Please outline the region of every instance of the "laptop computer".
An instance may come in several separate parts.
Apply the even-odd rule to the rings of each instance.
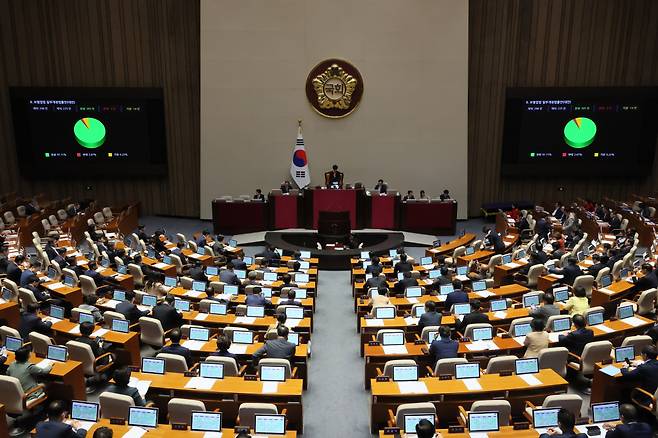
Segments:
[[[468,419],[468,428],[470,433],[477,432],[491,432],[499,430],[499,421],[498,412],[469,412]]]
[[[515,337],[525,336],[532,330],[531,327],[530,323],[519,323],[514,326],[514,330],[513,335]]]
[[[271,281],[269,282],[277,281],[277,273],[273,272],[265,272],[263,275],[263,280],[266,281]]]
[[[469,314],[471,311],[471,307],[470,303],[462,303],[458,304],[453,305],[453,313],[456,315],[462,315]]]
[[[141,304],[145,306],[152,307],[156,306],[157,304],[157,297],[153,295],[150,295],[146,294],[141,296]]]
[[[394,307],[378,307],[376,308],[375,309],[375,318],[378,319],[391,319],[395,318],[395,314],[396,310]]]
[[[224,377],[224,365],[223,363],[208,361],[204,361],[199,363],[199,375],[204,378],[223,379]]]
[[[205,292],[206,288],[206,282],[202,281],[193,281],[192,288],[193,291],[204,292]]]
[[[227,305],[222,303],[211,303],[209,306],[209,313],[211,314],[222,315],[226,315],[227,313]]]
[[[190,327],[189,338],[190,340],[194,340],[206,342],[209,340],[210,336],[210,331],[208,328],[194,327]]]
[[[258,435],[285,435],[286,431],[285,427],[286,417],[285,415],[266,415],[256,414],[254,420],[254,433]]]
[[[249,317],[261,318],[264,317],[265,313],[265,308],[262,306],[247,306],[246,311],[246,316]]]
[[[490,303],[490,310],[493,312],[503,311],[507,309],[508,307],[507,300],[505,299],[502,299],[498,300],[492,300]]]
[[[440,296],[441,295],[447,295],[453,292],[454,292],[454,288],[452,284],[449,284],[445,285],[441,285],[439,289]]]
[[[414,414],[404,415],[404,433],[408,436],[416,436],[416,425],[422,420],[426,420],[435,425],[435,416],[431,413],[426,414]]]
[[[562,287],[554,288],[553,287],[553,292],[554,298],[556,302],[565,302],[568,300],[569,296],[569,291],[567,286]]]
[[[478,363],[468,363],[464,364],[455,364],[455,379],[461,379],[480,378],[480,367]]]
[[[405,336],[403,332],[384,332],[382,335],[382,345],[386,346],[391,345],[405,345]]]
[[[237,330],[233,331],[232,341],[233,343],[244,344],[253,344],[254,334],[253,332],[249,331],[240,330]]]
[[[182,312],[186,312],[190,310],[190,302],[185,300],[179,299],[175,299],[174,304],[175,309]]]
[[[128,425],[133,426],[145,427],[152,428],[157,427],[158,421],[158,414],[159,408],[131,407],[129,409],[128,421]]]
[[[604,315],[603,311],[594,311],[596,312],[592,312],[588,313],[587,318],[587,323],[589,326],[602,324],[604,321]]]
[[[23,343],[22,339],[20,338],[10,336],[6,336],[5,339],[5,343],[4,345],[8,351],[10,351],[14,352],[20,348],[22,347]]]
[[[524,358],[515,360],[515,374],[519,375],[528,374],[533,374],[539,372],[538,358]]]
[[[142,360],[142,365],[141,369],[143,373],[148,373],[152,374],[165,375],[165,366],[166,364],[164,359],[143,357]]]
[[[489,340],[493,339],[493,330],[489,327],[483,327],[481,328],[474,328],[472,331],[472,335],[473,341]]]
[[[303,319],[304,317],[304,309],[301,307],[285,307],[285,312],[287,319]]]
[[[177,283],[177,278],[175,277],[165,277],[164,281],[164,285],[168,287],[176,287]]]
[[[79,312],[78,315],[78,323],[81,324],[85,322],[89,322],[90,323],[95,324],[95,319],[93,314],[85,312]]]
[[[552,327],[552,332],[559,332],[566,331],[570,330],[571,326],[571,320],[568,316],[563,318],[558,318],[553,320]]]
[[[619,363],[623,362],[627,359],[630,361],[635,358],[635,349],[633,345],[621,347],[614,348],[614,352],[615,362]]]
[[[481,280],[480,281],[476,281],[472,282],[472,289],[475,293],[476,292],[482,291],[487,289],[486,282]]]
[[[100,405],[97,403],[89,402],[85,401],[73,400],[71,406],[71,418],[74,420],[92,422],[98,421],[99,417]]]
[[[547,409],[533,409],[532,413],[533,419],[533,427],[537,429],[538,428],[553,428],[558,427],[558,416],[559,408],[549,408]]]
[[[393,366],[393,381],[418,381],[418,366]]]
[[[286,369],[285,366],[275,365],[261,365],[259,368],[259,375],[261,381],[272,381],[281,382],[285,381],[285,373]]]
[[[532,294],[530,295],[524,295],[523,298],[523,307],[527,307],[538,306],[540,302],[540,299],[539,294]]]
[[[111,330],[114,331],[122,333],[128,333],[129,331],[129,321],[126,320],[114,319],[113,318],[112,323]]]
[[[190,427],[191,431],[208,432],[221,432],[222,428],[222,412],[194,411],[191,414],[191,420]]]
[[[591,405],[593,419],[593,423],[602,423],[616,421],[620,420],[619,405],[619,401],[611,401],[613,402],[596,403]]]
[[[47,359],[60,362],[66,362],[68,355],[68,351],[67,347],[63,346],[53,345],[48,345],[47,354]]]
[[[64,319],[65,309],[62,307],[54,305],[51,305],[49,311],[49,316],[53,318],[62,319]]]
[[[408,298],[417,298],[422,296],[422,288],[418,286],[410,286],[405,289],[405,297]]]

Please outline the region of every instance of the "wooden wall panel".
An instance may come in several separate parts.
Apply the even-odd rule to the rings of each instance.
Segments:
[[[0,193],[15,191],[25,195],[43,192],[52,198],[72,197],[76,198],[91,197],[110,203],[134,200],[142,201],[142,212],[199,217],[199,0],[0,0]],[[80,180],[28,181],[18,174],[8,91],[8,86],[73,86],[162,87],[164,91],[169,170],[167,178],[158,179],[112,179],[98,180],[91,175]],[[85,189],[88,184],[93,187],[90,192]]]
[[[654,193],[658,190],[657,157],[652,174],[648,178],[630,179],[603,177],[595,179],[555,178],[504,178],[500,176],[500,162],[506,87],[575,86],[658,86],[658,1],[648,0],[470,0],[469,27],[469,215],[478,215],[482,203],[503,200],[533,200],[572,199],[576,196],[598,198],[605,196],[623,199],[633,192]]]

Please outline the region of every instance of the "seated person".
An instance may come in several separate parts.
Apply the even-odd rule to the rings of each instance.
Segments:
[[[366,275],[367,274],[373,274],[371,275],[376,276],[378,275],[383,271],[383,267],[380,261],[379,257],[375,256],[371,258],[371,265],[367,266],[365,270]]]
[[[112,428],[105,426],[104,426],[97,428],[94,432],[92,438],[113,438],[113,429],[110,429]]]
[[[281,288],[288,287],[299,287],[296,283],[292,281],[292,277],[290,274],[286,273],[281,277],[282,283]]]
[[[644,263],[641,267],[641,273],[644,275],[641,277],[636,277],[633,281],[635,285],[637,291],[643,291],[649,289],[658,287],[658,277],[657,277],[653,267],[650,263]]]
[[[471,301],[471,312],[463,316],[459,330],[463,334],[465,330],[470,324],[485,323],[489,323],[490,321],[488,315],[482,311],[481,302],[476,299]]]
[[[194,280],[199,281],[208,282],[208,278],[205,273],[205,268],[199,261],[194,261],[193,265],[188,272],[188,276]]]
[[[95,306],[99,298],[95,295],[83,295],[83,304],[77,306],[81,309],[86,310],[92,313],[96,322],[99,322],[103,320],[103,317],[99,309]]]
[[[165,346],[161,348],[160,353],[173,354],[181,356],[185,359],[188,369],[193,363],[191,352],[189,349],[179,344],[182,337],[182,331],[178,328],[173,328],[169,334],[171,344]]]
[[[15,361],[8,366],[6,373],[7,376],[14,377],[18,379],[24,392],[28,392],[38,385],[37,379],[38,377],[48,375],[53,366],[52,364],[46,367],[37,366],[29,362],[30,354],[31,350],[30,346],[24,346],[15,351]],[[38,398],[43,395],[43,390],[38,390],[28,396],[27,400],[32,400]]]
[[[373,308],[388,305],[390,304],[390,300],[388,296],[390,291],[384,286],[380,286],[377,290],[377,294],[371,293],[371,307]]]
[[[91,335],[95,329],[95,325],[91,322],[85,321],[79,325],[79,328],[81,336],[75,339],[76,342],[79,342],[84,344],[89,345],[95,358],[99,357],[107,352],[107,346],[105,346],[101,337],[91,338]],[[108,364],[108,359],[102,361],[102,364]]]
[[[325,184],[327,188],[342,188],[344,175],[342,172],[338,171],[338,167],[335,163],[332,167],[332,170],[325,173]]]
[[[560,408],[558,415],[558,424],[559,430],[550,427],[547,432],[540,435],[539,438],[547,438],[551,437],[556,438],[587,438],[588,435],[584,433],[579,433],[575,431],[575,417],[572,412],[564,408]]]
[[[374,190],[382,194],[386,194],[388,189],[387,183],[386,185],[383,180],[384,179],[379,179],[377,183],[374,188]]]
[[[280,325],[277,329],[277,339],[266,341],[264,345],[253,354],[253,363],[257,364],[262,357],[286,359],[290,360],[294,357],[296,349],[296,345],[287,341],[289,330],[285,325]]]
[[[581,315],[590,308],[588,299],[586,295],[586,291],[583,286],[579,286],[574,289],[573,294],[565,303],[563,307],[569,314],[571,316],[578,314]]]
[[[452,278],[451,278],[449,270],[447,266],[442,266],[440,269],[440,274],[434,281],[431,288],[438,291],[442,285],[447,285],[452,283]]]
[[[35,303],[31,303],[27,305],[27,310],[21,314],[19,326],[19,333],[24,341],[29,341],[29,333],[34,332],[40,333],[46,335],[51,335],[51,330],[52,322],[48,321],[44,322],[37,313],[39,309],[39,305]]]
[[[401,254],[400,257],[400,261],[395,264],[394,269],[394,275],[397,276],[399,272],[409,272],[413,270],[413,266],[409,261],[408,263],[408,258],[406,254]]]
[[[107,281],[111,279],[111,277],[106,277],[102,275],[96,271],[97,265],[95,261],[89,261],[87,264],[88,268],[83,274],[93,279],[97,287],[103,286]]]
[[[435,326],[440,326],[441,324],[442,317],[441,313],[436,311],[436,303],[433,301],[427,301],[425,304],[425,312],[421,316],[418,323],[418,327],[421,333],[424,327]]]
[[[254,200],[261,201],[265,201],[265,197],[262,193],[262,191],[259,187],[259,189],[256,189],[256,193],[254,194],[252,199]]]
[[[225,267],[225,269],[221,269],[219,273],[219,281],[231,285],[236,285],[240,286],[241,284],[240,280],[237,276],[234,271],[234,266],[232,262],[228,262]]]
[[[292,289],[288,291],[288,298],[285,300],[281,300],[278,305],[279,305],[302,306],[301,302],[299,302],[295,300],[296,294],[295,290],[293,289]]]
[[[50,295],[45,291],[39,289],[39,278],[33,274],[27,279],[27,283],[22,287],[31,291],[35,298],[40,304],[50,299]]]
[[[407,287],[419,285],[417,279],[411,277],[411,271],[406,271],[402,273],[404,277],[395,284],[394,289],[397,292],[403,292]]]
[[[140,394],[137,388],[129,386],[131,375],[131,370],[127,367],[123,367],[115,370],[113,376],[114,383],[109,385],[106,390],[113,393],[127,395],[133,398],[135,406],[143,407],[147,404]]]
[[[142,311],[138,309],[136,305],[134,304],[135,294],[132,290],[127,290],[129,291],[125,291],[125,300],[117,304],[115,310],[119,313],[123,314],[128,321],[132,324],[136,323],[140,317],[149,315],[150,310],[146,310]]]
[[[234,269],[243,270],[247,270],[247,264],[245,263],[243,259],[238,256],[236,256],[230,261],[233,265]]]
[[[652,395],[658,387],[658,359],[657,361],[658,351],[656,347],[652,345],[649,345],[644,347],[641,353],[642,355],[643,363],[633,368],[624,367],[621,371],[622,375],[619,382],[633,382]]]
[[[527,334],[524,341],[524,346],[526,347],[526,351],[524,355],[524,358],[538,357],[540,351],[545,348],[548,348],[550,343],[549,335],[545,330],[545,319],[534,317],[530,324],[532,331]]]
[[[238,356],[230,352],[229,350],[231,346],[231,341],[228,336],[222,334],[217,337],[216,341],[217,349],[216,351],[209,354],[209,356],[213,356],[228,357],[232,358],[238,361]]]
[[[532,308],[528,311],[531,317],[544,319],[542,320],[547,321],[550,316],[559,315],[560,311],[559,307],[554,304],[554,295],[549,292],[545,292],[542,297],[542,305],[537,307]]]
[[[577,314],[572,317],[572,320],[575,330],[565,335],[559,335],[559,339],[558,342],[559,346],[565,347],[573,353],[579,356],[581,356],[586,344],[594,340],[594,335],[592,330],[586,327],[586,320],[581,314]]]
[[[410,200],[414,200],[415,198],[415,197],[412,190],[408,190],[407,194],[402,198],[403,203],[404,202]]]
[[[419,198],[417,199],[422,200],[429,200],[431,199],[427,196],[425,191],[424,190],[420,190]]]
[[[60,400],[50,401],[47,409],[48,421],[41,421],[36,426],[36,437],[42,438],[84,438],[87,431],[80,427],[79,422],[75,421],[71,424],[66,423],[68,413],[66,410],[64,402]]]
[[[173,295],[167,295],[164,300],[152,308],[152,317],[160,321],[162,327],[165,332],[177,327],[180,327],[184,321],[183,316],[174,306],[175,299]]]
[[[211,239],[211,235],[209,231],[207,230],[203,230],[195,242],[198,248],[202,248],[208,245],[208,240]]]
[[[454,304],[467,303],[469,302],[469,297],[467,292],[463,290],[463,283],[459,280],[456,279],[452,281],[453,291],[452,293],[448,294],[444,303],[444,309],[450,310]]]
[[[255,253],[255,257],[261,257],[268,261],[267,262],[271,264],[273,260],[277,260],[281,259],[279,253],[275,251],[273,246],[267,244],[264,250],[256,254]]]
[[[440,196],[440,200],[443,201],[449,200],[452,199],[451,197],[448,189],[445,189]]]
[[[638,421],[638,412],[636,407],[632,404],[625,403],[619,407],[621,424],[604,423],[603,428],[606,432],[605,438],[652,438],[653,435],[651,426],[647,423]]]
[[[387,287],[387,281],[385,276],[381,275],[382,276],[378,275],[377,276],[373,275],[371,278],[367,279],[364,286],[367,291],[371,288]]]
[[[584,275],[582,271],[578,265],[578,260],[574,257],[569,257],[567,260],[567,265],[563,268],[551,268],[549,271],[550,273],[558,275],[563,275],[562,282],[569,285],[573,285],[574,280],[579,276]]]
[[[417,423],[415,427],[416,433],[417,438],[442,438],[441,432],[435,432],[435,427],[432,422],[424,418]]]
[[[206,296],[205,300],[208,300],[218,302],[225,303],[228,301],[226,300],[215,296],[215,290],[210,286],[209,285],[206,289]]]
[[[253,288],[253,293],[246,296],[245,303],[248,306],[254,306],[271,307],[272,303],[268,300],[261,294],[262,290],[260,287],[257,286]]]
[[[429,353],[433,358],[435,364],[439,359],[452,358],[458,358],[458,352],[459,342],[455,340],[451,339],[451,329],[447,326],[440,326],[438,333],[439,337],[434,340],[430,339],[431,344],[430,345]]]

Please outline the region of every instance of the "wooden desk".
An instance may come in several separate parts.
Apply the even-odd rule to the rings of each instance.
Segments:
[[[196,253],[189,249],[183,249],[182,251],[183,255],[187,257],[188,259],[192,259],[200,262],[202,265],[207,266],[211,266],[215,263],[214,262],[212,257],[208,255],[201,255]]]
[[[533,375],[542,383],[535,386],[528,385],[520,376],[483,375],[477,380],[482,389],[468,389],[463,381],[454,379],[442,381],[436,378],[425,378],[419,379],[419,383],[424,383],[427,391],[422,393],[402,393],[397,382],[383,382],[371,381],[371,433],[376,433],[380,429],[384,427],[388,418],[388,408],[394,411],[401,403],[426,402],[431,402],[437,407],[437,414],[439,418],[456,418],[458,414],[457,406],[462,405],[468,410],[473,401],[508,395],[507,399],[512,405],[512,415],[519,415],[523,410],[524,402],[536,400],[539,405],[547,395],[566,391],[569,383],[552,369],[543,369]]]
[[[431,256],[435,258],[440,255],[446,255],[451,253],[457,248],[461,246],[465,246],[469,244],[476,239],[476,235],[471,233],[467,233],[462,236],[440,246],[426,249],[425,256]]]
[[[49,281],[42,284],[48,291],[51,295],[59,297],[69,302],[73,307],[77,307],[83,303],[83,299],[82,292],[81,288],[77,287],[71,287],[64,285],[60,286],[58,285],[63,284],[59,282]]]
[[[490,258],[496,252],[487,250],[479,250],[470,255],[464,255],[457,258],[456,263],[459,267],[460,266],[468,265],[471,261],[475,261],[482,262]]]
[[[175,265],[170,265],[148,257],[142,257],[142,262],[149,267],[162,273],[163,275],[171,277],[176,277],[177,273]]]
[[[539,432],[531,427],[531,428],[524,430],[514,430],[513,426],[501,426],[499,431],[495,432],[487,432],[487,436],[490,438],[538,438]],[[437,432],[441,433],[443,437],[456,438],[470,438],[471,436],[467,428],[464,433],[449,433],[448,429],[437,429]],[[379,430],[379,438],[394,438],[394,435],[386,434],[385,435],[384,430]],[[601,436],[605,436],[604,431]]]
[[[0,304],[0,318],[7,319],[7,325],[11,327],[18,328],[20,324],[20,305],[16,302],[8,302]]]
[[[82,363],[68,359],[66,362],[60,362],[54,361],[53,367],[47,376],[49,381],[47,390],[49,398],[54,399],[70,400],[74,399],[81,400],[86,400],[85,379]],[[37,364],[44,360],[31,353],[29,360],[30,363]],[[15,359],[13,352],[7,352],[7,358],[6,365],[13,363]]]
[[[601,371],[601,368],[611,365],[619,369],[623,368],[624,363],[614,363],[606,365],[600,363],[596,363],[591,387],[591,403],[598,403],[607,401],[620,399],[620,395],[622,392],[624,385],[620,381],[621,373],[615,376],[611,376]],[[642,360],[642,356],[636,356],[634,360]],[[628,388],[633,387],[628,384]]]
[[[233,326],[244,327],[253,330],[265,330],[270,326],[277,323],[276,317],[268,316],[262,318],[253,318],[242,317],[238,317],[234,314],[222,315],[208,314],[204,314],[197,311],[191,311],[187,312],[183,312],[183,318],[193,324],[214,327],[220,327]],[[304,318],[294,327],[289,327],[295,331],[306,332],[312,332],[312,322],[311,318]]]
[[[635,293],[635,285],[631,282],[622,279],[614,282],[604,289],[614,292],[612,293],[607,293],[604,291],[597,289],[592,289],[591,306],[605,306],[607,311],[611,307],[618,305],[622,299],[627,298]]]
[[[7,421],[6,420],[6,410],[3,404],[0,404],[0,438],[9,438]]]
[[[100,274],[106,277],[111,277],[112,281],[117,283],[119,288],[123,290],[134,290],[134,279],[132,275],[126,274],[121,274],[111,269],[107,268],[99,272]],[[98,287],[102,286],[97,284]]]
[[[143,437],[148,438],[184,438],[189,437],[204,438],[206,432],[199,432],[188,430],[172,430],[171,425],[167,424],[159,424],[157,428],[147,430]],[[132,426],[124,425],[111,425],[109,419],[100,419],[87,433],[90,437],[94,435],[95,430],[101,427],[107,427],[112,429],[114,437],[120,438],[130,430]],[[236,435],[233,428],[223,428],[221,438],[234,438]],[[288,430],[285,435],[271,435],[266,437],[279,438],[297,438],[297,432]],[[222,421],[227,421],[223,416]]]
[[[192,291],[197,296],[192,296],[188,295],[189,291],[180,287],[177,287],[170,290],[169,294],[182,299],[193,302],[199,302],[207,297],[206,293],[202,292],[197,295]],[[246,296],[243,292],[239,294],[231,296],[229,303],[229,306],[236,306],[240,304],[244,304],[246,301]],[[306,309],[310,309],[314,311],[315,307],[315,302],[314,298],[310,297],[305,299],[300,300],[300,304]],[[283,300],[278,296],[273,296],[269,299],[274,307]]]
[[[302,433],[303,427],[302,395],[304,382],[300,379],[290,379],[284,382],[279,382],[275,393],[263,393],[263,382],[245,380],[241,377],[228,377],[216,380],[210,389],[194,389],[186,387],[192,377],[186,377],[181,373],[165,373],[164,375],[148,374],[133,372],[132,377],[151,382],[148,392],[148,400],[153,400],[163,413],[167,411],[167,402],[174,397],[203,400],[208,410],[219,408],[224,412],[227,418],[236,418],[240,403],[249,402],[274,403],[279,407],[279,412],[283,408],[288,408],[288,427]]]
[[[117,358],[117,364],[122,365],[133,365],[138,366],[141,364],[139,332],[122,333],[110,330],[101,335],[104,340],[113,344],[113,352],[116,348]],[[53,324],[52,328],[55,333],[55,337],[58,342],[63,344],[69,340],[73,340],[80,336],[79,329],[79,325],[68,320],[63,320]],[[96,325],[94,332],[102,327]],[[92,337],[97,336],[92,332]],[[74,333],[70,331],[77,329]]]
[[[518,260],[514,260],[513,263],[517,266],[511,266],[506,264],[496,265],[494,268],[494,286],[498,287],[504,284],[512,283],[512,276],[521,270],[528,265],[528,261]]]

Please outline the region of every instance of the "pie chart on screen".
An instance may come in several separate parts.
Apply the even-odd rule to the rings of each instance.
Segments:
[[[100,147],[105,142],[106,136],[106,129],[103,123],[99,119],[88,117],[79,119],[75,124],[73,130],[77,142],[82,146],[89,149],[94,149]]]
[[[597,127],[594,121],[586,117],[576,117],[567,122],[564,128],[564,138],[566,143],[573,148],[578,149],[584,148],[590,145],[594,141],[597,131]]]

